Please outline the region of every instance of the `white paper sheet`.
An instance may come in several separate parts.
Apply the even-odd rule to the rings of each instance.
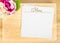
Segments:
[[[29,5],[26,5],[22,6],[22,20],[21,33],[21,37],[28,37],[31,38],[29,37],[34,38],[52,38],[52,29],[54,16],[54,7],[50,7],[36,6]]]

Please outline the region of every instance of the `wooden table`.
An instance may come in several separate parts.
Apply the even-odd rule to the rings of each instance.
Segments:
[[[20,11],[17,11],[17,13],[15,13],[14,15],[11,15],[11,16],[7,17],[7,19],[2,20],[0,19],[0,22],[1,24],[0,24],[0,27],[1,29],[0,29],[0,39],[2,40],[0,41],[1,43],[59,43],[60,42],[60,6],[59,5],[60,2],[59,1],[57,1],[57,5],[58,7],[57,7],[58,9],[57,9],[57,15],[58,15],[57,20],[58,21],[57,23],[58,23],[58,26],[57,26],[58,28],[57,28],[57,40],[54,40],[54,41],[45,41],[43,42],[43,41],[41,41],[39,39],[34,39],[35,41],[33,41],[33,39],[30,39],[28,40],[28,39],[25,39],[20,37],[20,29],[19,28],[20,28],[21,21],[20,20],[21,20],[21,15],[18,15],[19,13],[21,14],[20,11],[22,10],[20,9]],[[17,26],[19,24],[19,26]],[[1,25],[4,24],[4,25]],[[31,40],[31,41],[28,41]],[[2,27],[2,26],[4,26]],[[20,20],[19,19],[20,19]],[[3,22],[2,22],[3,21]],[[19,24],[20,23],[20,24]],[[21,38],[21,39],[20,39]],[[36,41],[37,40],[37,41]]]

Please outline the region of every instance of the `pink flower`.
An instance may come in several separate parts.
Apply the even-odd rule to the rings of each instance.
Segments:
[[[14,2],[12,1],[14,0],[0,0],[0,3],[1,1],[4,5],[4,9],[5,8],[7,12],[5,12],[9,14],[9,15],[14,13],[16,8],[16,6]]]

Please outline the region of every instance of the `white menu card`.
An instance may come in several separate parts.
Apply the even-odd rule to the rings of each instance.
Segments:
[[[31,5],[25,4],[27,5],[23,5],[22,8],[22,19],[21,32],[21,37],[25,37],[34,38],[52,38],[52,30],[54,17],[54,7],[49,7],[45,6],[47,7],[43,6],[41,6],[35,5],[37,6],[33,5]]]

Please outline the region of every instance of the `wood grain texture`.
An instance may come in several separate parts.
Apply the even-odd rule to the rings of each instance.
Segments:
[[[53,27],[53,38],[51,39],[44,39],[40,38],[42,39],[36,38],[21,38],[20,35],[21,22],[22,18],[21,9],[14,14],[10,16],[8,16],[5,20],[4,18],[2,24],[3,22],[2,34],[2,43],[52,43],[50,42],[55,43],[57,42],[56,37],[57,37],[56,34],[57,33],[56,30],[56,23],[57,25],[56,18],[56,14],[54,18],[55,18],[54,20]],[[38,4],[39,3],[35,4],[32,5],[36,5],[39,4],[37,5],[44,6],[54,6],[54,7],[56,6],[52,3],[51,5],[51,3],[45,4],[47,3],[44,3],[40,4],[42,3]],[[22,3],[21,5],[23,5]],[[22,7],[21,6],[21,8],[22,8]]]
[[[2,38],[2,19],[0,19],[0,41]]]
[[[20,1],[23,3],[53,3],[51,2],[55,3],[57,1],[55,0],[24,0],[26,1],[22,0]]]
[[[56,4],[57,2],[57,12],[58,18],[57,16],[58,22],[58,31],[57,29],[58,34],[57,32],[57,37],[58,43],[60,43],[60,0],[57,0]]]
[[[4,20],[6,25],[5,28],[2,29],[2,22],[1,23],[2,20],[0,18],[0,26],[1,28],[0,33],[0,37],[1,40],[2,35],[2,33],[1,35],[3,29],[3,38],[2,42],[1,41],[0,39],[0,41],[0,43],[54,43],[60,43],[60,0],[43,0],[45,1],[41,0],[42,1],[38,0],[37,1],[35,0],[36,1],[30,0],[25,0],[27,1],[21,0],[22,3],[31,3],[29,2],[33,3],[31,2],[36,3],[34,2],[38,3],[43,2],[49,3],[54,2],[57,4],[57,11],[56,9],[57,13],[56,12],[57,16],[57,25],[58,23],[57,28],[57,40],[55,41],[43,41],[45,42],[37,41],[32,42],[34,41],[28,41],[21,39],[18,38],[19,35],[20,37],[20,30],[17,29],[21,27],[20,26],[16,26],[18,23],[20,25],[19,23],[22,22],[17,19],[20,19],[21,20],[20,16],[21,18],[21,15],[17,15],[18,13],[22,14],[19,12],[17,12],[17,14],[9,16],[8,18],[7,16],[7,23],[5,18]],[[10,17],[11,17],[11,18],[10,19]],[[14,22],[15,21],[17,22]],[[12,26],[12,24],[13,24],[13,25]],[[13,26],[14,26],[14,27],[13,28]],[[12,28],[11,29],[11,27],[12,27]],[[18,32],[19,32],[19,33],[18,34]],[[17,24],[16,24],[16,23],[17,23]]]

